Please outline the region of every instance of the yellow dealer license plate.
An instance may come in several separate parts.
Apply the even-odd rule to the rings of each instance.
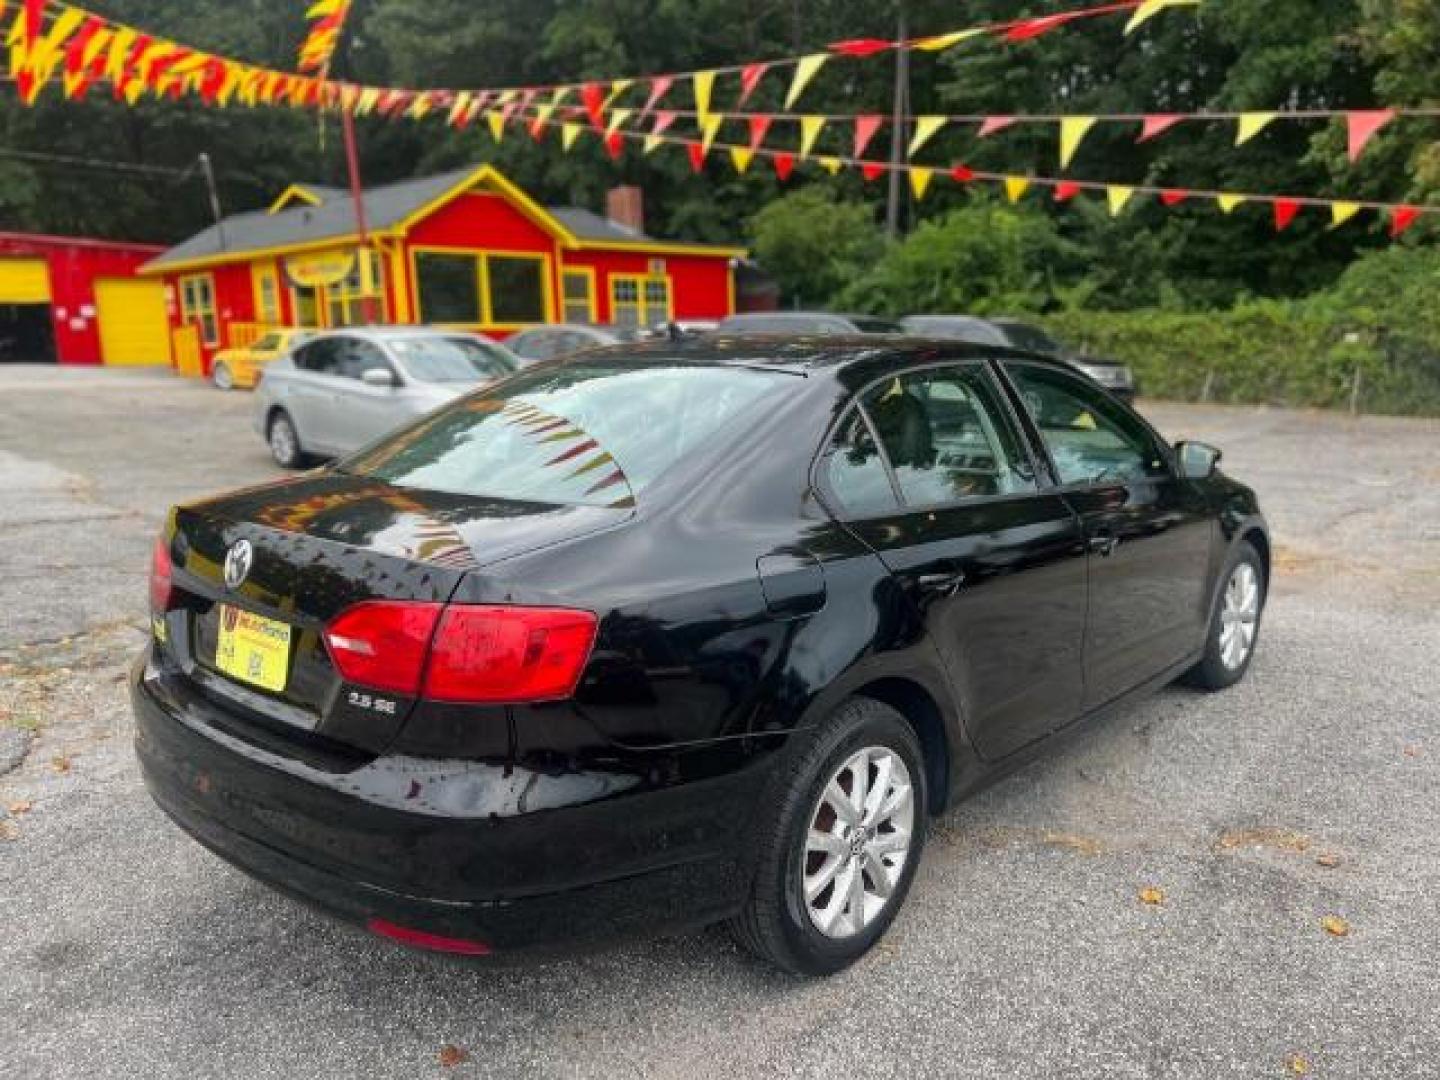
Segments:
[[[236,679],[272,691],[283,690],[287,680],[292,628],[285,623],[253,614],[228,605],[221,605],[219,615],[219,630],[215,664],[219,670]]]

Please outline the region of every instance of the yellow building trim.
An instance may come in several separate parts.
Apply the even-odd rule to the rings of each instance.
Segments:
[[[251,263],[253,306],[256,323],[278,325],[282,322],[282,308],[279,275],[277,263],[273,260],[259,260]],[[271,284],[270,303],[266,301],[265,285],[267,281]]]
[[[478,168],[448,190],[401,221],[393,229],[398,234],[406,234],[417,224],[461,196],[483,187],[491,189],[511,202],[527,217],[557,238],[564,247],[571,248],[578,246],[578,240],[562,223],[495,168],[487,164]]]
[[[572,274],[585,276],[587,280],[587,291],[588,323],[598,324],[598,285],[596,268],[587,266],[572,266],[562,265],[560,269],[560,292],[558,310],[560,321],[569,321],[565,313],[570,302],[565,289],[565,276]]]
[[[605,250],[630,251],[663,255],[691,255],[715,257],[742,258],[748,257],[748,249],[737,247],[711,246],[654,240],[650,241],[607,241],[581,240],[574,246],[581,250]]]
[[[323,200],[303,184],[293,183],[282,192],[274,201],[267,210],[268,215],[274,215],[287,208],[292,201],[299,200],[316,207],[323,205]]]
[[[736,269],[733,264],[726,267],[726,316],[736,314],[736,295],[737,291],[736,276]]]
[[[393,319],[398,324],[411,324],[417,321],[414,308],[411,303],[411,280],[405,256],[404,245],[398,241],[392,241],[388,246],[388,253],[384,244],[379,245],[379,249],[388,261],[390,277],[388,292],[393,294]]]
[[[138,270],[139,276],[153,276],[167,274],[187,274],[193,271],[238,263],[275,258],[333,248],[359,246],[359,237],[354,233],[294,244],[229,252],[187,260],[161,264],[151,261]],[[398,232],[388,229],[369,233],[368,240],[373,241],[398,238]]]
[[[49,276],[48,261],[42,258],[17,258],[0,256],[0,303],[13,304],[49,304],[52,298]]]
[[[426,321],[419,294],[418,256],[429,253],[473,258],[477,263],[476,279],[481,322],[476,324],[435,324],[474,329],[510,331],[556,321],[554,286],[554,257],[549,253],[437,245],[411,245],[409,249],[410,302],[416,323]],[[491,257],[532,260],[541,263],[542,304],[544,317],[539,323],[502,323],[494,321],[489,284],[489,261]]]

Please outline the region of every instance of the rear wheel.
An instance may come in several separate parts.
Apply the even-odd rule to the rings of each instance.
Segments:
[[[290,417],[282,410],[275,413],[270,420],[267,430],[267,439],[272,455],[277,463],[284,468],[294,469],[302,467],[306,460],[297,431]]]
[[[912,729],[898,712],[871,699],[855,698],[846,702],[808,737],[808,742],[793,758],[767,817],[757,828],[759,859],[755,880],[744,910],[730,925],[741,944],[760,957],[796,974],[825,975],[840,971],[864,955],[888,929],[908,893],[924,844],[926,794],[922,752]]]
[[[217,362],[212,371],[212,383],[221,390],[231,390],[235,386],[233,375],[227,364],[223,362]]]
[[[1263,561],[1255,547],[1247,541],[1237,547],[1220,579],[1221,586],[1208,632],[1204,657],[1187,675],[1188,682],[1205,689],[1216,690],[1228,688],[1241,680],[1247,671],[1256,648],[1266,595],[1266,584]]]

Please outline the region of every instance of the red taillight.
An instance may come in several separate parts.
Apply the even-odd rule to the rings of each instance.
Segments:
[[[160,613],[168,612],[173,595],[173,565],[167,540],[163,536],[158,538],[153,548],[149,584],[149,598],[152,611]]]
[[[421,602],[369,601],[346,610],[327,627],[323,636],[337,669],[346,681],[410,696],[457,703],[526,703],[561,699],[572,695],[581,677],[595,639],[598,619],[591,611],[511,606],[454,605]]]
[[[451,606],[445,610],[435,636],[423,694],[429,699],[457,702],[516,703],[556,700],[572,695],[581,677],[596,636],[597,618],[592,612],[567,609],[496,606]]]
[[[349,608],[326,627],[324,639],[337,669],[346,681],[411,697],[418,693],[431,637],[443,606],[439,603],[370,601]]]
[[[450,938],[398,925],[379,918],[372,918],[367,921],[367,929],[376,934],[415,947],[434,951],[466,955],[488,955],[493,951],[487,943],[469,939]]]

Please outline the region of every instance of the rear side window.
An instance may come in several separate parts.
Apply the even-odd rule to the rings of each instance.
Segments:
[[[887,466],[861,410],[853,407],[837,430],[824,466],[828,486],[844,508],[853,516],[867,516],[895,511],[899,505]]]
[[[742,368],[688,366],[657,361],[643,364],[618,359],[522,373],[490,391],[462,399],[342,465],[341,470],[402,486],[513,500],[559,504],[628,507],[656,479],[722,430],[737,432],[744,420],[795,376]]]

